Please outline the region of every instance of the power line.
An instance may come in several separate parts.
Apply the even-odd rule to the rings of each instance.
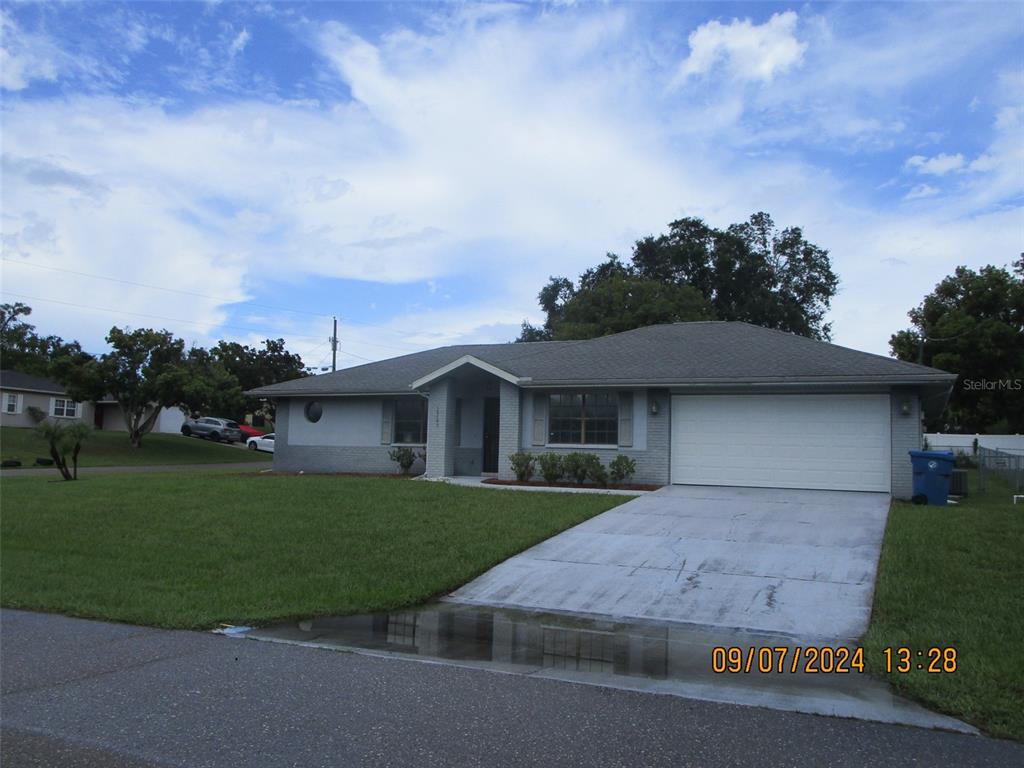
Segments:
[[[129,315],[174,322],[179,322],[202,327],[217,328],[222,328],[260,334],[275,335],[283,332],[249,327],[226,325],[213,322],[202,322],[151,314],[134,312],[118,309],[92,306],[7,291],[1,293],[11,296],[36,301],[41,301],[94,311],[105,312],[117,315]],[[314,339],[320,337],[316,336],[284,333],[282,334],[295,338]]]
[[[319,317],[332,317],[324,314],[258,303],[245,299],[241,300],[215,296],[207,294],[126,280],[118,278],[45,265],[32,262],[7,259],[0,259],[0,261],[21,266],[25,266],[57,272],[61,272],[133,286],[202,298],[229,304],[236,304],[245,303],[255,307],[302,314]]]
[[[241,300],[173,288],[126,280],[105,275],[101,275],[27,261],[23,261],[1,258],[0,261],[18,266],[25,266],[57,272],[61,272],[138,287],[207,299],[225,304],[244,304],[254,307],[289,312],[323,318],[332,317],[332,315],[259,303],[247,299]],[[401,333],[382,325],[352,320],[341,319],[343,323],[378,329],[401,337]],[[383,348],[407,352],[411,350],[401,350],[395,347],[387,347],[379,345]]]
[[[94,311],[110,313],[116,315],[128,315],[161,320],[169,322],[179,322],[202,327],[221,328],[252,333],[269,336],[280,335],[287,336],[294,339],[315,339],[321,337],[278,331],[272,331],[250,327],[236,326],[210,322],[203,323],[197,321],[103,307],[98,307],[18,293],[9,291],[0,291],[0,293],[10,296],[35,301],[40,301]],[[372,359],[339,349],[339,353],[367,362],[376,362]]]

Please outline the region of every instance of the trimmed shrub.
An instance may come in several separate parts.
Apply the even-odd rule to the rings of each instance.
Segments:
[[[614,484],[618,485],[629,479],[635,474],[636,468],[636,463],[634,459],[625,455],[619,454],[609,463],[609,471],[611,479]]]
[[[586,471],[586,476],[597,484],[603,487],[607,485],[608,479],[608,472],[596,454],[588,453],[584,454]]]
[[[582,485],[586,481],[588,474],[588,467],[587,454],[580,452],[573,452],[565,455],[562,459],[563,471],[565,475],[574,479],[577,483]]]
[[[406,447],[395,447],[389,451],[388,455],[390,459],[398,464],[402,474],[408,474],[417,457],[416,453],[412,448]]]
[[[562,476],[564,472],[562,456],[556,453],[543,453],[537,459],[540,473],[546,482],[551,483],[556,483]]]
[[[509,456],[509,462],[514,473],[518,481],[523,482],[528,482],[534,474],[535,468],[535,457],[529,452],[520,450],[514,453]]]

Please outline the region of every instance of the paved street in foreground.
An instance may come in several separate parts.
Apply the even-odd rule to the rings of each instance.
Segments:
[[[166,631],[8,610],[0,612],[2,692],[2,760],[4,766],[155,766],[556,765],[671,766],[780,765],[864,766],[906,765],[1009,766],[1024,763],[1023,745],[964,735],[712,703],[508,675],[493,672],[229,638],[202,633]]]

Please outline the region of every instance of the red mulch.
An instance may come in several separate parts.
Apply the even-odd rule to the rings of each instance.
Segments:
[[[325,473],[291,471],[287,472],[270,470],[271,471],[247,472],[232,473],[237,476],[252,477],[304,477],[308,476],[313,477],[349,477],[372,478],[403,479],[411,479],[419,475],[405,475],[397,473],[393,474],[342,472],[323,472]]]
[[[487,478],[481,482],[487,484],[515,486],[596,489],[607,489],[641,491],[650,491],[657,490],[664,486],[652,484],[627,484],[602,486],[591,483],[579,484],[571,482],[563,482],[549,483],[542,481],[533,481],[523,482],[515,480],[503,480],[495,478]]]

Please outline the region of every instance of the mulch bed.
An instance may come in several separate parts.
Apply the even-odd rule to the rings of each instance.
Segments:
[[[230,473],[236,476],[251,477],[348,477],[394,479],[398,480],[415,478],[420,475],[404,475],[399,473],[391,474],[345,472],[320,472],[278,471],[270,469],[256,472],[244,472]]]
[[[558,488],[573,488],[607,490],[654,491],[664,486],[653,484],[627,484],[602,486],[592,483],[579,484],[571,482],[563,482],[549,483],[542,481],[533,481],[523,482],[515,480],[503,480],[495,478],[487,478],[482,481],[483,484],[514,486],[520,486]]]

